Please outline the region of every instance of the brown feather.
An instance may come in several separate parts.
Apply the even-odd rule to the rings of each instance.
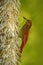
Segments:
[[[28,34],[30,29],[32,25],[32,24],[31,20],[29,20],[24,17],[22,17],[26,20],[26,24],[22,27],[21,31],[22,35],[21,33],[22,37],[22,43],[20,47],[20,52],[22,53],[24,47],[26,43],[28,38]]]

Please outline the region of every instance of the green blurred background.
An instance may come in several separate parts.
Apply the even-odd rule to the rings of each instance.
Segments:
[[[24,20],[23,20],[22,16],[24,16],[32,20],[32,26],[30,30],[30,32],[27,43],[24,49],[22,54],[21,61],[22,61],[20,65],[43,65],[43,0],[20,0],[21,4],[20,5],[20,22],[18,22],[22,25],[21,26],[24,24]]]

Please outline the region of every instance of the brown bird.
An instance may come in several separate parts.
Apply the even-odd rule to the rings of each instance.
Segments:
[[[24,47],[27,41],[30,28],[31,28],[32,24],[31,20],[26,19],[28,18],[22,17],[26,20],[26,24],[22,27],[21,32],[22,43],[20,47],[20,52],[22,53]]]

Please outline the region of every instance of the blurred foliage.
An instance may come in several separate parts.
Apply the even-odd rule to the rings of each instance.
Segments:
[[[24,16],[32,20],[32,27],[30,31],[30,32],[27,43],[22,54],[21,61],[23,62],[19,65],[43,65],[43,0],[20,0],[21,4],[20,5],[20,21],[19,22],[21,26],[22,27],[25,21],[24,21],[22,17]]]

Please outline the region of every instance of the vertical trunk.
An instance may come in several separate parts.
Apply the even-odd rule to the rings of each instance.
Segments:
[[[17,25],[18,21],[17,23],[18,19],[19,9],[18,11],[19,7],[19,0],[1,0],[0,3],[0,65],[18,65],[19,61],[20,54],[18,44],[18,29]]]

